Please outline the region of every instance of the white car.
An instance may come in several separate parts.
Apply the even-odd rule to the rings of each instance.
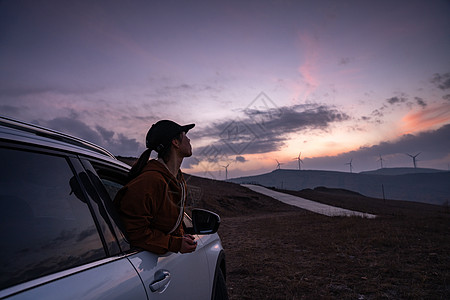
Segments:
[[[195,235],[198,245],[195,252],[188,254],[168,253],[164,255],[158,255],[130,247],[116,214],[112,200],[115,194],[125,182],[129,166],[119,161],[107,151],[89,142],[58,132],[0,116],[0,252],[0,299],[28,299],[187,299],[227,299],[225,257],[220,239],[216,232],[220,223],[219,215],[203,210],[193,210],[191,218],[185,214],[184,223],[186,231]]]

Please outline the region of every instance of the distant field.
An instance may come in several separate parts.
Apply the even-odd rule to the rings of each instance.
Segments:
[[[219,230],[227,256],[227,279],[230,299],[422,299],[450,299],[450,214],[449,207],[402,201],[386,201],[370,198],[344,190],[333,190],[324,188],[290,193],[328,204],[379,215],[376,219],[365,219],[350,217],[329,217],[318,215],[284,204],[231,183],[187,176],[188,185],[196,192],[190,195],[190,203],[194,202],[194,206],[207,208],[217,212],[222,216],[222,224]]]

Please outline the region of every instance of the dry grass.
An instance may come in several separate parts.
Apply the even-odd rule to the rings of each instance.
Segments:
[[[384,298],[393,299],[429,298],[444,299],[450,297],[449,248],[449,219],[441,219],[432,224],[427,220],[396,220],[392,218],[378,218],[374,220],[354,218],[333,218],[294,213],[290,214],[280,214],[263,218],[226,218],[220,232],[227,255],[230,295],[232,299],[314,299],[321,298],[374,299]]]
[[[345,191],[324,189],[296,192],[304,197],[330,204],[377,214],[377,219],[365,219],[353,217],[327,217],[307,212],[260,195],[234,184],[188,176],[188,184],[201,191],[195,200],[195,206],[208,208],[219,213],[223,218],[219,231],[227,256],[227,281],[230,299],[450,299],[450,215],[446,208],[418,203],[373,199]]]

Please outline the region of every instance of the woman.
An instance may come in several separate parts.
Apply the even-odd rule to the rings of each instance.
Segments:
[[[131,244],[136,247],[159,254],[163,254],[169,251],[173,252],[188,253],[195,251],[196,243],[193,236],[184,234],[182,225],[186,195],[186,184],[181,173],[180,168],[183,159],[192,155],[192,149],[189,139],[186,135],[189,130],[193,128],[195,124],[181,126],[171,120],[162,120],[152,125],[146,136],[146,149],[132,168],[129,174],[130,180],[117,194],[115,202],[129,238]],[[153,150],[158,153],[158,158],[149,160],[150,155]]]

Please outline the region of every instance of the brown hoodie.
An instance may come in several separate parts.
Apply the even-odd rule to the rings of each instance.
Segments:
[[[184,204],[181,197],[186,194],[185,183],[180,170],[176,178],[170,173],[166,166],[156,160],[150,160],[144,168],[140,175],[131,181],[118,192],[114,201],[126,230],[131,244],[136,247],[158,254],[163,254],[167,252],[180,252],[181,244],[183,233],[182,221],[179,225],[171,234],[170,231],[174,229],[180,214],[180,206]]]

